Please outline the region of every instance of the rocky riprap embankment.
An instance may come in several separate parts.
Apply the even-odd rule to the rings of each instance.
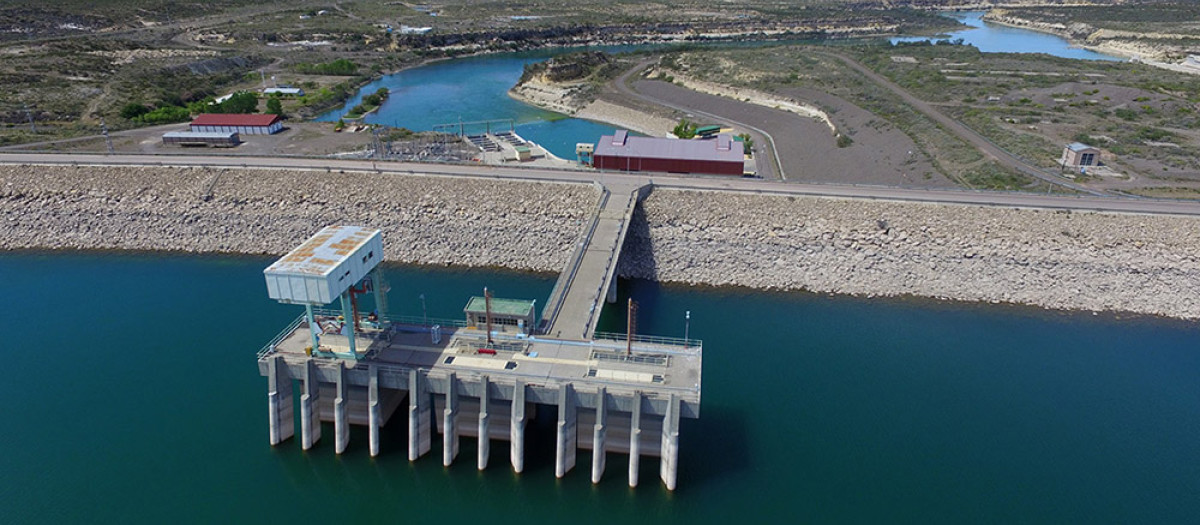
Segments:
[[[688,283],[880,296],[908,295],[974,301],[1022,303],[1057,309],[1112,310],[1200,319],[1200,301],[1194,292],[1200,288],[1200,218],[1022,209],[665,190],[657,189],[644,201],[628,238],[620,271],[627,276]]]
[[[1191,217],[1060,211],[657,189],[639,206],[620,262],[622,275],[675,282],[882,296],[905,295],[975,301],[1023,303],[1051,308],[1122,311],[1200,319],[1200,250],[1200,218]],[[337,172],[184,168],[0,167],[0,249],[114,249],[263,254],[283,254],[324,225],[342,222],[383,229],[389,261],[491,267],[560,272],[594,208],[597,193],[592,186],[442,177]]]
[[[343,223],[383,229],[388,260],[408,263],[495,266],[524,270],[560,272],[594,207],[597,194],[593,186],[366,173],[186,168],[0,166],[0,250],[27,249],[111,249],[262,254],[284,254],[325,225]]]

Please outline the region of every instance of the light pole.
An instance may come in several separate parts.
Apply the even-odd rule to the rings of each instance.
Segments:
[[[423,324],[427,327],[429,326],[427,314],[425,296],[423,293],[419,295],[422,304],[423,320]]]
[[[685,312],[685,347],[689,346],[688,344],[689,340],[690,324],[690,310]]]

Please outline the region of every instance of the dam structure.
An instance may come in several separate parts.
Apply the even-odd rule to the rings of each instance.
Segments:
[[[636,304],[629,302],[629,331],[619,334],[596,332],[596,323],[603,305],[616,299],[615,269],[634,209],[648,188],[632,185],[600,189],[595,211],[538,317],[536,300],[493,298],[489,291],[466,300],[463,319],[431,319],[425,316],[391,316],[385,300],[389,286],[378,267],[383,255],[382,232],[354,226],[328,226],[264,270],[269,297],[284,303],[303,305],[306,310],[257,353],[259,373],[267,378],[270,444],[277,445],[293,437],[299,422],[302,449],[312,449],[322,439],[321,422],[333,422],[334,453],[342,454],[349,444],[349,425],[367,426],[370,456],[381,455],[380,429],[407,406],[408,458],[414,462],[434,449],[435,433],[441,435],[442,464],[449,467],[460,455],[460,436],[477,438],[476,464],[481,471],[488,467],[492,443],[508,441],[511,466],[518,474],[525,469],[527,421],[544,411],[555,414],[555,476],[562,478],[575,467],[578,449],[591,450],[591,481],[598,484],[604,476],[607,453],[628,454],[628,485],[637,487],[641,457],[659,457],[659,476],[668,490],[677,486],[680,419],[700,417],[702,341],[636,335]],[[299,403],[300,422],[295,421],[295,403]],[[341,308],[327,309],[336,300]]]

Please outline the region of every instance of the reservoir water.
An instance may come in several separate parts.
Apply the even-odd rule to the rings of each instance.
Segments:
[[[983,52],[1024,53],[1041,53],[1064,58],[1091,60],[1123,61],[1125,59],[1072,46],[1066,39],[1056,35],[1020,28],[985,22],[982,18],[986,12],[982,11],[948,12],[944,15],[966,24],[970,28],[950,33],[944,37],[937,38],[962,39],[965,44],[973,45]],[[892,43],[901,42],[928,41],[929,37],[900,37],[891,39]]]
[[[6,449],[0,456],[0,523],[141,523],[433,521],[448,523],[716,523],[772,521],[790,523],[1129,523],[1186,523],[1200,513],[1200,358],[1197,323],[1005,307],[674,287],[643,281],[622,283],[622,298],[630,293],[641,303],[641,332],[680,337],[684,311],[691,310],[691,335],[706,340],[702,419],[683,421],[679,491],[670,494],[657,483],[655,460],[643,460],[642,486],[632,491],[624,485],[625,457],[611,454],[605,482],[593,487],[583,466],[556,482],[553,471],[553,420],[537,420],[530,429],[526,473],[515,477],[507,467],[507,447],[493,447],[492,469],[476,472],[471,439],[452,468],[441,467],[438,450],[411,465],[404,454],[406,428],[399,419],[384,429],[382,457],[368,457],[365,432],[355,428],[348,453],[338,457],[328,439],[306,454],[294,440],[274,449],[267,444],[266,383],[255,368],[254,352],[300,312],[267,299],[261,272],[268,259],[155,255],[0,253],[0,318],[4,324],[0,417]],[[369,121],[420,129],[460,120],[512,118],[522,135],[570,158],[575,141],[591,140],[613,128],[532,108],[506,97],[525,63],[551,56],[549,52],[465,58],[409,70],[379,80],[364,91],[387,85],[394,95]],[[389,269],[393,307],[417,315],[423,292],[432,317],[459,317],[466,297],[488,286],[503,296],[545,299],[554,276],[396,267]],[[963,12],[963,21],[987,30],[953,34],[987,51],[1045,52],[1075,58],[1112,59],[1068,46],[1056,36],[985,24]],[[607,311],[600,329],[622,330],[620,313]]]
[[[411,465],[406,459],[403,417],[384,428],[382,457],[369,458],[365,433],[355,427],[348,452],[334,455],[329,425],[316,449],[304,454],[296,439],[272,449],[267,442],[266,380],[257,374],[253,353],[300,311],[268,300],[261,272],[269,259],[154,255],[0,254],[0,317],[4,323],[0,416],[6,452],[0,455],[0,523],[164,523],[283,522],[598,523],[1186,523],[1200,513],[1200,358],[1197,323],[1003,307],[663,286],[646,281],[622,282],[622,298],[631,293],[641,304],[639,326],[646,333],[681,336],[684,310],[691,310],[691,336],[705,339],[704,402],[701,419],[683,421],[679,491],[668,494],[657,481],[657,460],[643,459],[642,486],[632,491],[625,485],[625,456],[610,454],[607,478],[597,487],[589,483],[585,450],[575,471],[556,482],[553,470],[553,420],[531,425],[527,472],[516,477],[507,466],[507,446],[493,446],[491,469],[476,472],[473,440],[465,439],[456,465],[444,470],[437,438],[432,453]],[[391,305],[418,316],[423,292],[432,317],[459,317],[467,296],[487,285],[500,295],[544,299],[554,276],[391,266]],[[622,316],[608,310],[602,329],[621,329]]]

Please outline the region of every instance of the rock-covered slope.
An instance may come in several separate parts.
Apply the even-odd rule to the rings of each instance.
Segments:
[[[0,167],[0,249],[108,249],[283,254],[327,224],[346,223],[383,229],[388,260],[408,263],[495,266],[537,271],[560,271],[597,199],[593,186],[364,173],[186,168],[37,167]]]
[[[1200,218],[1060,211],[666,190],[658,189],[644,202],[627,242],[620,271],[627,276],[688,283],[881,296],[909,295],[975,301],[1022,303],[1058,309],[1112,310],[1200,319],[1200,302],[1194,291],[1200,288]]]

